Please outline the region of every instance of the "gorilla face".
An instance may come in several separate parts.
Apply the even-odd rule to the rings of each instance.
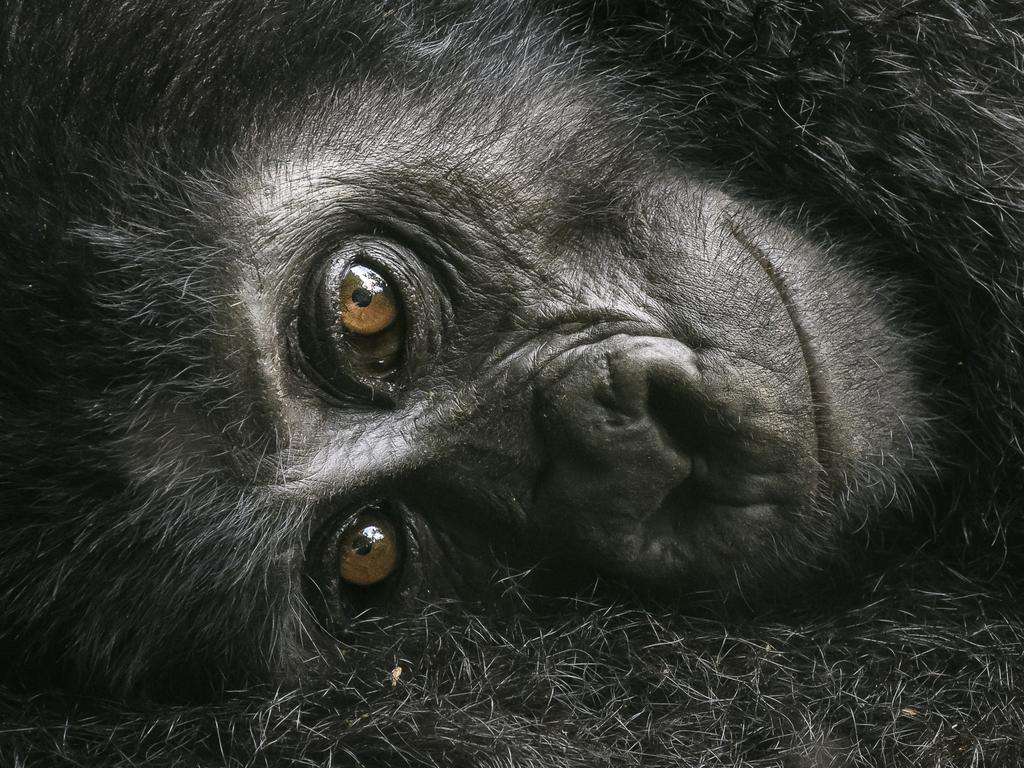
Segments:
[[[841,533],[910,492],[927,432],[908,343],[894,309],[899,287],[878,284],[831,253],[760,217],[641,138],[621,152],[623,125],[601,125],[611,106],[585,78],[538,95],[520,90],[535,74],[505,65],[501,82],[465,82],[454,105],[445,91],[412,105],[374,85],[374,108],[363,91],[338,97],[313,131],[280,135],[241,164],[231,186],[242,191],[226,215],[235,249],[220,302],[225,331],[217,364],[244,383],[229,416],[266,440],[234,469],[266,491],[272,505],[309,520],[294,566],[307,569],[332,612],[341,616],[371,604],[399,605],[415,598],[486,594],[498,568],[536,569],[548,579],[602,573],[675,594],[704,589],[757,594],[777,579],[819,564]],[[214,450],[233,455],[241,446],[220,436]],[[470,124],[450,114],[459,108],[474,116]]]
[[[38,404],[11,378],[6,402],[31,411],[33,458],[4,455],[10,503],[39,512],[30,526],[8,515],[6,590],[33,610],[4,612],[12,633],[41,639],[25,656],[58,658],[125,684],[191,657],[211,658],[218,669],[263,665],[278,670],[302,658],[315,622],[337,628],[366,607],[398,612],[423,599],[492,597],[503,571],[530,571],[527,582],[548,590],[603,575],[669,595],[773,596],[828,562],[844,536],[918,493],[930,467],[931,435],[916,361],[921,345],[899,308],[907,285],[871,276],[860,254],[817,244],[741,199],[670,147],[651,103],[535,30],[516,32],[547,52],[513,58],[470,27],[453,26],[437,45],[330,61],[279,109],[239,107],[230,141],[196,140],[189,120],[203,110],[163,111],[80,136],[70,152],[87,169],[88,195],[62,205],[58,258],[10,261],[6,311],[42,318],[20,348],[66,365],[60,377],[34,373]],[[46,466],[60,465],[65,486],[45,487]],[[31,552],[60,553],[57,569],[41,568]]]
[[[387,547],[405,551],[378,579],[403,592],[474,589],[491,580],[496,562],[598,570],[673,590],[745,585],[813,558],[851,513],[858,521],[906,489],[901,474],[922,434],[907,345],[890,321],[874,287],[792,234],[756,219],[720,193],[693,181],[680,169],[654,172],[652,158],[632,158],[648,170],[638,181],[587,189],[603,170],[574,156],[564,167],[530,168],[529,183],[494,177],[455,141],[433,156],[405,156],[400,165],[375,146],[372,166],[340,150],[317,152],[320,167],[288,162],[269,172],[242,228],[252,253],[238,274],[239,322],[253,348],[246,373],[276,441],[268,455],[283,459],[270,483],[288,504],[313,498],[332,541],[364,525],[367,509],[388,519]],[[544,215],[573,205],[564,193],[585,195],[597,226]],[[349,550],[332,542],[324,559],[331,588]],[[358,128],[365,147],[372,130]]]

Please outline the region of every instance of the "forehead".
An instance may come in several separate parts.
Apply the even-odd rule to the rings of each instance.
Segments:
[[[267,115],[252,136],[242,162],[234,166],[240,227],[260,244],[281,238],[316,238],[316,230],[337,227],[354,217],[417,229],[452,240],[469,239],[481,246],[491,240],[508,248],[537,239],[592,237],[608,230],[622,234],[635,219],[636,208],[664,169],[651,137],[657,136],[641,106],[622,99],[577,64],[557,77],[551,67],[530,78],[536,62],[497,60],[487,66],[418,73],[418,81],[409,84],[369,77],[325,95],[314,92],[292,112]]]
[[[287,116],[279,112],[263,115],[250,152],[271,180],[278,179],[285,185],[274,189],[283,201],[292,193],[320,183],[361,183],[391,190],[394,196],[421,195],[427,204],[432,194],[443,194],[472,206],[496,208],[501,201],[518,200],[527,210],[531,200],[579,200],[615,195],[636,181],[653,162],[656,131],[642,105],[627,100],[575,69],[558,79],[549,68],[535,80],[523,62],[498,61],[494,67],[462,72],[418,73],[419,82],[401,83],[386,79],[365,79],[324,96],[315,90]]]

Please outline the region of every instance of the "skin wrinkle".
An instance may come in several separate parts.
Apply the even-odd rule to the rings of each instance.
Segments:
[[[824,480],[827,476],[827,464],[825,457],[836,452],[830,447],[829,428],[830,395],[817,374],[818,367],[812,341],[807,335],[801,324],[798,311],[787,289],[783,278],[773,266],[767,254],[748,238],[738,226],[734,219],[727,218],[729,231],[763,269],[774,287],[786,309],[804,355],[805,369],[811,394],[815,428],[815,441],[814,454],[820,469],[820,477]]]

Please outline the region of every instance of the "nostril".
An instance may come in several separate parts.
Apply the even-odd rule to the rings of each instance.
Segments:
[[[703,410],[696,401],[692,389],[684,389],[673,383],[665,381],[656,376],[650,376],[648,380],[646,400],[646,408],[648,416],[665,438],[668,443],[678,451],[689,454],[700,451],[704,445],[708,429]]]
[[[602,506],[631,507],[630,515],[639,518],[658,505],[667,491],[690,474],[689,451],[694,444],[695,410],[686,404],[696,401],[694,369],[691,350],[674,340],[620,335],[580,348],[562,356],[538,378],[539,433],[546,445],[551,465],[557,466],[566,483],[564,497],[590,497],[598,512]]]
[[[557,362],[544,370],[536,382],[541,417],[539,430],[552,447],[568,444],[593,455],[621,451],[624,443],[630,444],[634,452],[646,454],[690,448],[693,443],[692,432],[699,418],[697,404],[699,379],[692,351],[677,341],[654,337],[635,337],[620,335],[572,351],[557,358]]]
[[[602,390],[597,398],[602,405],[635,419],[647,422],[651,429],[662,434],[668,444],[681,452],[688,453],[701,446],[701,434],[707,431],[705,408],[700,403],[699,376],[692,351],[675,342],[660,344],[663,340],[635,339],[631,347],[604,351],[603,361],[607,376],[607,391]]]

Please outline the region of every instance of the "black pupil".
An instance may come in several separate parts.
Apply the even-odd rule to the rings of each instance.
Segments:
[[[353,551],[362,556],[368,555],[371,551],[373,547],[373,540],[364,534],[359,534],[354,540],[352,544]]]
[[[360,287],[354,290],[351,296],[352,303],[363,308],[369,306],[373,298],[373,294],[368,288]]]

